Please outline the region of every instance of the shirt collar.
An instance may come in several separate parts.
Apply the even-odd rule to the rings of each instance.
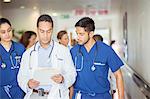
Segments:
[[[43,48],[40,43],[39,40],[35,46],[38,46],[34,49],[39,50],[41,48]],[[55,41],[51,40],[48,46],[48,48],[54,46],[53,44],[54,42]]]

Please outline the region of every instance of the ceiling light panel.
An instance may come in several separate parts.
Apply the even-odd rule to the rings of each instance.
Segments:
[[[11,0],[3,0],[3,2],[11,2]]]

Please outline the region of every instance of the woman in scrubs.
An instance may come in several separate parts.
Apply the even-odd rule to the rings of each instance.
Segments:
[[[20,67],[20,63],[22,55],[25,50],[24,46],[19,43],[12,41],[12,30],[11,23],[5,18],[0,18],[0,81],[0,99],[23,99],[24,95],[24,93],[18,85],[17,78],[18,71]]]

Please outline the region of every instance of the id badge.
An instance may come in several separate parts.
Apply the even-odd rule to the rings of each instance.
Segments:
[[[77,94],[76,92],[76,99],[81,99],[81,95],[80,90]]]

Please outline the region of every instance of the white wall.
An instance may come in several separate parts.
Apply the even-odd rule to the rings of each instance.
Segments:
[[[39,12],[38,10],[28,9],[3,9],[2,12],[3,16],[7,18],[11,21],[12,24],[14,29],[16,30],[14,31],[23,30],[31,30],[36,31],[36,21],[39,16]]]
[[[40,10],[40,12],[37,8],[37,10],[29,9],[24,8],[26,9],[3,9],[3,13],[2,11],[3,16],[9,19],[12,23],[16,31],[21,30],[32,30],[36,31],[36,21],[40,14],[48,14],[52,15],[52,12],[45,10]],[[70,13],[62,12],[61,14],[60,12],[58,16],[52,16],[52,17],[54,21],[54,38],[56,38],[56,33],[61,30],[64,29],[68,30],[66,29],[74,28],[75,23],[81,18],[85,16],[86,15],[80,16],[76,16],[72,13]],[[111,17],[109,16],[97,16],[99,17],[92,16],[88,16],[91,17],[94,19],[96,26],[96,28],[110,28],[111,30]],[[66,19],[60,16],[64,14],[69,14],[70,17]],[[116,22],[114,22],[115,24],[116,24]],[[117,25],[115,25],[113,25],[115,26]]]
[[[127,1],[122,0],[122,5],[127,5],[122,7],[122,12],[125,13],[123,12],[127,11],[128,17],[128,41],[129,57],[128,63],[136,72],[142,76],[144,80],[146,80],[149,84],[150,86],[150,77],[149,73],[150,67],[149,68],[150,45],[149,46],[150,38],[150,17],[149,19],[150,13],[150,7],[149,9],[150,1],[148,0],[125,0]],[[134,3],[134,7],[133,5]]]
[[[41,9],[40,12],[37,8],[37,10],[29,9],[24,8],[26,9],[3,9],[2,13],[4,17],[9,18],[12,23],[16,31],[21,30],[32,30],[36,31],[36,22],[37,18],[40,14],[47,13],[51,15],[52,15],[50,11],[45,9]],[[119,3],[118,3],[114,6],[119,8],[118,9],[115,13],[110,13],[110,15],[106,15],[98,16],[99,15],[93,16],[88,16],[93,18],[95,22],[96,28],[100,29],[101,28],[109,28],[111,32],[111,39],[114,39],[120,42],[122,41],[121,36],[121,29],[120,31],[121,26],[119,24],[119,18],[120,12],[119,7],[120,7]],[[70,18],[66,19],[64,19],[58,15],[53,17],[54,23],[54,38],[56,38],[56,33],[60,30],[65,29],[74,28],[75,23],[81,18],[85,16],[86,15],[79,16],[75,16],[72,11],[72,13],[69,13]],[[69,14],[66,12],[62,12],[59,14]],[[118,1],[120,0],[115,0]]]
[[[112,17],[111,28],[111,33],[112,31],[111,38],[112,40],[116,40],[118,42],[122,44],[123,40],[122,39],[123,34],[122,33],[122,24],[120,24],[120,12],[118,11],[119,12],[115,14],[114,13]]]
[[[38,11],[40,10],[26,9],[3,9],[3,16],[9,19],[12,23],[16,31],[21,30],[32,30],[36,31],[36,23],[37,17],[41,14],[46,13],[51,14],[51,12],[50,11],[42,10]],[[119,24],[119,20],[118,18],[119,14],[117,13],[113,14],[108,15],[110,16],[105,15],[101,16],[88,16],[91,17],[94,19],[96,26],[96,28],[109,28],[111,32],[112,39],[117,39],[115,40],[121,41],[119,37],[120,36],[120,32],[119,28],[120,28]],[[54,22],[54,37],[56,37],[56,34],[59,30],[71,28],[74,28],[75,23],[81,18],[85,16],[85,15],[80,16],[76,16],[72,13],[69,13],[70,18],[66,19],[61,18],[63,17],[57,16],[53,16]],[[67,14],[65,13],[60,13],[63,14]]]
[[[120,11],[121,4],[121,0],[111,0],[112,5],[111,6],[112,10],[111,14],[112,12],[112,20],[111,24],[112,22],[111,27],[112,28],[111,31],[112,31],[111,38],[112,40],[116,40],[120,45],[121,43],[121,47],[123,42],[122,37],[123,39],[122,29],[123,25],[122,24],[122,17],[120,17],[121,12]]]

